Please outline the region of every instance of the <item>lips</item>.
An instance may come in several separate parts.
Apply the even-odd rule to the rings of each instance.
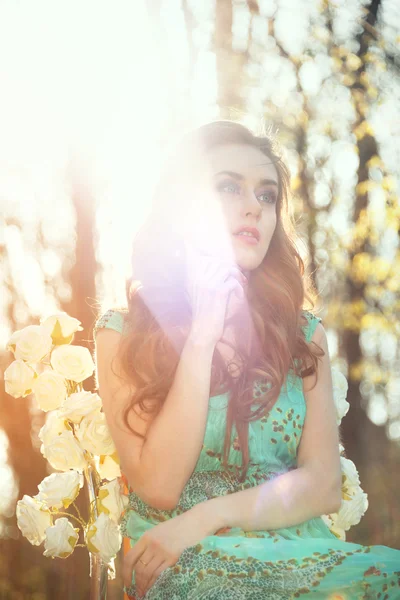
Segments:
[[[253,235],[258,242],[260,238],[260,234],[257,228],[253,227],[245,226],[243,226],[239,228],[234,232],[234,235],[238,235],[239,233],[247,231]]]

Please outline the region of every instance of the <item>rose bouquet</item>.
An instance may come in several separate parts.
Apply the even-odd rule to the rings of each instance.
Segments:
[[[6,348],[13,353],[15,359],[5,371],[5,391],[15,398],[33,395],[39,408],[47,413],[45,422],[39,433],[42,454],[56,471],[44,479],[38,486],[38,493],[33,497],[26,495],[16,503],[17,526],[32,545],[40,545],[44,542],[44,555],[53,558],[68,558],[77,546],[88,548],[90,554],[91,596],[106,598],[107,579],[115,578],[114,559],[122,544],[120,520],[129,501],[123,490],[118,455],[109,432],[99,395],[83,390],[83,381],[93,374],[95,366],[88,348],[71,344],[75,332],[83,330],[79,321],[65,313],[59,313],[42,320],[39,325],[28,326],[12,334]],[[89,518],[86,522],[74,502],[85,482],[89,504]],[[84,543],[78,543],[81,532]],[[65,511],[70,507],[74,509],[74,513]]]

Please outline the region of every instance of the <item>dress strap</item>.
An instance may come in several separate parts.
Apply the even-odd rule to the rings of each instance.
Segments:
[[[305,334],[306,342],[310,342],[313,335],[318,324],[323,319],[319,317],[314,315],[309,311],[305,310],[303,310],[303,314],[306,318],[307,320],[307,324],[303,326],[303,330]]]
[[[120,311],[113,309],[109,309],[98,317],[93,328],[93,332],[94,338],[98,330],[102,328],[107,328],[112,329],[122,334],[124,327],[124,313]]]

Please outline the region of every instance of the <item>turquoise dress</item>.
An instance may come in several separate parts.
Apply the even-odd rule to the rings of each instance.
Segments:
[[[184,550],[176,564],[162,572],[145,596],[145,600],[277,600],[303,598],[339,600],[372,599],[400,599],[400,550],[380,545],[366,546],[339,540],[319,516],[293,526],[273,530],[257,531],[245,531],[240,528],[231,528],[215,535],[208,536],[195,545]],[[128,509],[122,519],[121,526],[123,535],[129,537],[131,547],[137,542],[144,532],[158,523],[182,513],[202,501],[258,485],[282,473],[296,468],[296,456],[306,412],[306,407],[301,378],[289,374],[278,398],[268,417],[249,423],[249,441],[250,463],[246,480],[240,483],[237,476],[242,457],[237,445],[237,432],[233,426],[228,473],[223,470],[221,463],[228,393],[210,397],[208,417],[203,446],[193,473],[182,492],[178,506],[172,511],[157,510],[144,502],[130,489]],[[100,317],[94,328],[107,327],[124,332],[124,314],[120,311],[109,310]],[[321,319],[305,311],[308,323],[304,328],[306,340],[310,340],[317,324]],[[133,572],[132,584],[126,591],[130,596],[138,600]],[[266,388],[262,382],[255,382],[254,395],[259,395]]]

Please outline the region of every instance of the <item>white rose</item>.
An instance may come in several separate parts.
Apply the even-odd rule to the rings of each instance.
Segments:
[[[114,557],[115,557],[121,546],[122,542],[122,538],[119,526],[102,511],[94,523],[89,526],[86,532],[86,543],[90,552],[100,555],[100,558],[107,563]]]
[[[6,345],[6,350],[12,352],[15,357],[15,352],[17,340],[20,335],[23,331],[23,329],[19,329],[21,330],[16,330],[11,336],[8,341]]]
[[[70,316],[65,312],[60,312],[41,320],[40,324],[52,338],[53,344],[57,346],[64,344],[69,344],[72,342],[75,331],[84,331],[79,320]]]
[[[322,515],[322,519],[326,524],[328,527],[337,538],[341,540],[346,541],[346,535],[344,530],[338,527],[337,526],[337,518],[336,520],[332,518],[332,515],[326,515]],[[336,516],[338,515],[333,515],[334,516],[338,517]]]
[[[79,538],[79,529],[74,528],[71,523],[66,517],[57,518],[54,525],[46,529],[45,548],[43,555],[47,557],[52,557],[67,558],[72,553]]]
[[[45,532],[46,528],[52,525],[52,517],[50,512],[45,505],[36,499],[24,494],[22,499],[17,502],[16,510],[17,524],[22,533],[32,545],[40,545],[45,538]]]
[[[81,472],[86,466],[86,461],[84,451],[71,431],[65,430],[47,444],[43,444],[41,448],[42,453],[49,462],[53,468],[62,471],[67,471],[70,469],[75,469]]]
[[[339,511],[334,516],[335,526],[346,531],[352,526],[358,524],[368,508],[368,495],[360,488],[352,495],[350,500],[343,500]]]
[[[125,510],[129,501],[127,496],[123,494],[123,490],[121,489],[121,485],[117,478],[106,484],[104,484],[99,487],[97,505],[99,513],[104,512],[113,520],[118,523],[122,514]]]
[[[353,495],[357,491],[360,486],[360,482],[359,475],[354,462],[347,458],[341,456],[340,458],[342,474],[342,495],[343,499],[347,499]]]
[[[52,340],[50,335],[39,325],[30,325],[14,333],[11,337],[7,344],[7,349],[12,351],[15,357],[29,363],[35,363],[40,361],[51,351],[52,345]]]
[[[70,420],[77,424],[79,424],[82,418],[100,410],[102,404],[101,399],[98,394],[87,391],[71,393],[64,402],[58,412],[59,417]]]
[[[63,376],[51,370],[47,370],[40,374],[35,380],[33,388],[33,392],[40,409],[46,412],[58,408],[64,401],[67,395],[67,391],[66,382]]]
[[[66,508],[75,500],[79,493],[80,488],[82,488],[84,482],[82,473],[74,470],[70,470],[62,473],[54,473],[43,479],[38,488],[40,493],[35,497],[45,504],[49,508],[55,508],[59,509],[63,507]]]
[[[345,376],[336,368],[332,366],[331,370],[333,387],[333,396],[336,408],[337,425],[340,425],[342,419],[347,413],[349,409],[350,405],[346,400],[347,393],[348,389],[348,382]]]
[[[62,345],[57,347],[52,351],[50,361],[53,369],[69,380],[80,383],[93,374],[94,368],[93,360],[88,348],[81,346]]]
[[[116,451],[115,446],[110,434],[104,412],[94,412],[83,418],[75,433],[83,448],[95,455],[108,455],[112,454]]]
[[[111,455],[105,455],[95,456],[96,468],[100,475],[101,479],[112,480],[116,478],[121,476],[121,472],[119,458],[116,452]]]
[[[34,384],[34,381],[37,376],[33,369],[21,359],[14,360],[4,372],[5,388],[6,392],[15,398],[24,397],[32,393],[32,389]]]
[[[71,427],[66,423],[64,419],[59,416],[57,411],[51,411],[47,413],[46,420],[39,432],[38,437],[42,441],[44,445],[48,445],[60,434],[65,431],[71,430]],[[43,445],[41,449],[43,455]]]

